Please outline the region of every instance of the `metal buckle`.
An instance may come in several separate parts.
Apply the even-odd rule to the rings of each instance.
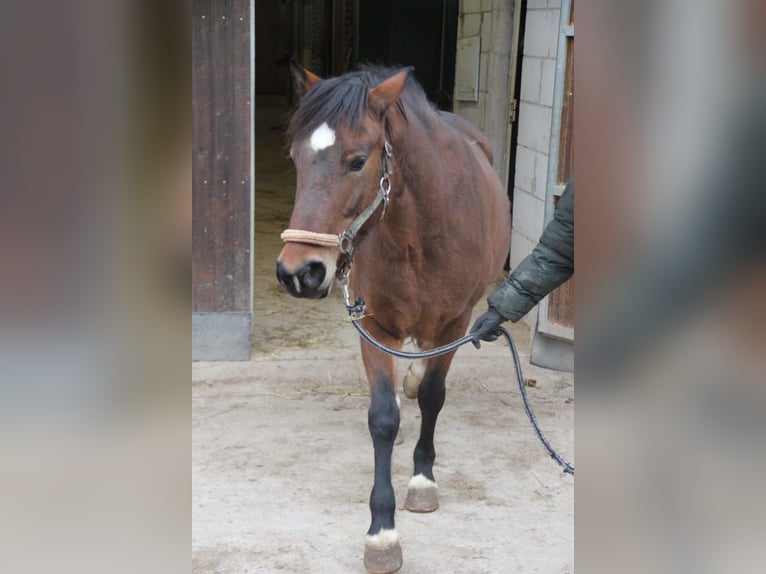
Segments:
[[[349,280],[350,268],[346,267],[344,271],[336,273],[336,281],[341,287],[343,294],[344,302],[350,318],[353,320],[361,320],[365,315],[366,311],[366,307],[362,299],[358,299],[352,304],[349,286]]]
[[[385,217],[387,206],[389,202],[389,195],[391,188],[391,184],[390,179],[388,175],[383,175],[380,180],[379,185],[379,192],[382,193],[383,207],[379,221],[381,221]]]
[[[393,148],[390,143],[386,140],[384,140],[384,145],[383,168],[383,176],[388,177],[392,173],[391,158]]]
[[[351,306],[351,298],[349,288],[349,284],[348,277],[344,276],[342,279],[338,278],[338,283],[339,283],[343,292],[344,300],[345,304],[347,308]]]

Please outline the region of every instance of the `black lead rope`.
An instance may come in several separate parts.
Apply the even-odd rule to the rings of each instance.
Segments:
[[[384,345],[375,340],[371,334],[361,326],[359,320],[364,314],[364,303],[358,299],[354,305],[346,305],[350,317],[355,328],[364,339],[376,348],[391,355],[401,358],[414,360],[431,358],[448,353],[474,340],[473,336],[467,335],[445,345],[422,352],[407,352],[394,349]],[[546,439],[540,429],[535,416],[529,403],[523,379],[519,355],[512,337],[506,329],[499,327],[497,333],[505,338],[509,345],[513,359],[516,377],[526,413],[538,437],[550,455],[562,468],[564,473],[574,475],[574,468],[558,455]]]

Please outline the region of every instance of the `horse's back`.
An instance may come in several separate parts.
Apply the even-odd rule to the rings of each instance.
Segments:
[[[458,132],[472,143],[475,142],[481,149],[491,165],[493,165],[493,153],[489,142],[484,134],[468,120],[460,116],[450,112],[440,111],[439,116],[444,122]]]
[[[470,205],[463,205],[465,213],[471,212],[473,208],[479,208],[484,223],[495,222],[494,229],[491,234],[491,240],[509,244],[510,238],[506,243],[504,229],[510,229],[510,207],[506,191],[493,166],[493,153],[489,141],[483,133],[466,118],[447,112],[439,112],[440,119],[447,128],[447,138],[457,145],[448,147],[463,152],[450,158],[451,165],[461,165],[464,170],[464,177],[451,178],[452,187],[455,191],[453,198],[462,195]],[[474,188],[474,193],[467,192],[467,188]]]

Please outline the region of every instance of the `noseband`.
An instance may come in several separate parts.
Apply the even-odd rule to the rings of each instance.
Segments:
[[[379,221],[383,219],[389,199],[391,185],[392,165],[391,167],[392,145],[384,138],[383,172],[379,182],[379,187],[375,198],[352,222],[346,230],[337,235],[318,233],[303,230],[289,229],[282,232],[280,237],[285,243],[290,242],[305,243],[325,247],[337,247],[347,258],[339,270],[339,275],[345,273],[350,269],[353,257],[354,247],[353,242],[358,233],[380,205],[383,202],[383,209]]]

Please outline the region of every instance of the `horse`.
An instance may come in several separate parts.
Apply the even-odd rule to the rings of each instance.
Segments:
[[[483,134],[466,119],[431,106],[409,67],[397,70],[372,66],[324,80],[294,62],[291,67],[298,101],[287,130],[289,153],[297,172],[295,203],[276,265],[277,281],[288,294],[301,298],[326,298],[336,276],[345,277],[353,293],[363,296],[367,311],[360,324],[383,344],[400,350],[408,337],[424,351],[452,341],[465,334],[473,308],[502,270],[510,246],[510,204],[495,170],[490,144]],[[373,574],[394,572],[402,566],[402,553],[395,525],[395,497],[391,479],[391,456],[400,421],[394,358],[361,340],[361,353],[370,393],[368,424],[374,450],[374,481],[369,501],[371,521],[365,540],[364,565]],[[403,380],[406,397],[417,399],[421,414],[420,434],[413,453],[414,467],[404,508],[416,512],[432,512],[438,508],[438,489],[433,469],[435,459],[434,434],[437,418],[445,400],[445,382],[455,352],[411,364]]]

